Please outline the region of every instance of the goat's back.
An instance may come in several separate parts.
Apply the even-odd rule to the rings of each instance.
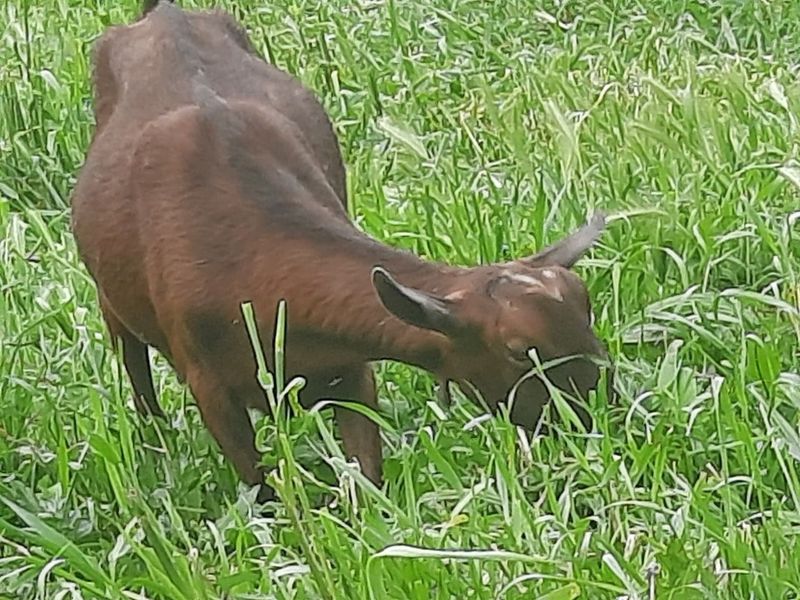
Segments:
[[[196,103],[195,86],[202,83],[223,99],[246,99],[269,105],[298,126],[318,163],[341,200],[345,203],[345,177],[338,144],[331,122],[316,97],[295,78],[265,62],[256,54],[245,32],[227,13],[215,11],[201,12],[185,12],[175,5],[163,2],[145,18],[135,24],[110,28],[100,37],[95,46],[95,107],[98,137],[110,125],[117,136],[121,131],[134,131],[158,116],[182,106]]]

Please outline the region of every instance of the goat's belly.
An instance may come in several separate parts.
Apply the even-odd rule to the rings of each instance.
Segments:
[[[158,323],[152,303],[141,285],[132,274],[121,273],[115,276],[102,279],[98,278],[98,287],[102,296],[106,309],[110,309],[125,329],[141,342],[157,348],[166,350],[166,341]]]
[[[287,368],[290,372],[306,376],[332,379],[342,374],[364,365],[369,361],[358,348],[344,343],[337,343],[333,344],[323,336],[316,338],[310,335],[305,335],[293,337],[290,331],[288,336],[287,361]]]

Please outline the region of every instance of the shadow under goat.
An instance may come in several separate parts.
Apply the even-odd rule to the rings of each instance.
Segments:
[[[191,390],[206,425],[246,484],[261,485],[261,501],[274,494],[266,484],[247,408],[267,409],[267,401],[255,377],[255,360],[240,311],[242,302],[252,302],[263,340],[272,339],[278,302],[287,301],[286,375],[307,378],[300,398],[305,407],[325,399],[355,401],[376,409],[376,391],[370,362],[387,359],[425,368],[444,382],[470,383],[495,412],[531,365],[526,351],[534,346],[543,360],[579,355],[548,373],[554,383],[585,398],[600,378],[594,359],[606,353],[592,329],[590,299],[585,285],[570,269],[600,236],[605,221],[598,215],[576,233],[535,255],[501,264],[459,268],[426,260],[379,242],[359,231],[348,218],[345,170],[334,130],[318,99],[295,78],[266,63],[255,52],[242,28],[224,11],[188,12],[171,3],[146,2],[147,13],[133,24],[108,28],[94,47],[95,131],[72,197],[72,227],[80,255],[97,286],[101,310],[115,345],[119,344],[139,412],[160,415],[149,363],[149,347],[161,353]],[[379,486],[383,479],[379,426],[357,412],[337,408],[335,414],[347,456],[357,458],[364,473]],[[511,416],[513,422],[533,429],[550,394],[535,377],[519,388]],[[585,409],[575,405],[582,419],[589,423]]]

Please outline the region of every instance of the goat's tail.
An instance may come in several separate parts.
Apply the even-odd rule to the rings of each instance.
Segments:
[[[156,7],[161,1],[167,1],[171,2],[174,0],[143,0],[142,4],[142,8],[141,15],[143,17]]]

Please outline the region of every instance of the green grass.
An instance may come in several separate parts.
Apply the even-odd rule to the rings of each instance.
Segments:
[[[161,427],[140,421],[129,402],[129,385],[108,345],[90,280],[77,258],[69,227],[69,195],[92,128],[88,55],[90,43],[108,24],[130,21],[137,13],[135,2],[0,0],[0,597],[19,598],[676,598],[799,598],[800,589],[800,115],[797,50],[800,45],[800,3],[786,0],[524,2],[520,0],[228,1],[265,55],[316,89],[338,128],[347,163],[353,215],[375,237],[459,264],[503,259],[533,250],[576,226],[598,206],[614,215],[600,245],[579,267],[593,295],[598,328],[616,359],[621,396],[615,406],[594,398],[595,434],[565,430],[556,437],[525,439],[501,418],[475,421],[480,411],[461,398],[446,414],[435,405],[429,376],[398,364],[379,367],[387,482],[383,491],[373,489],[343,460],[329,409],[298,414],[287,423],[259,422],[259,441],[278,473],[283,503],[273,518],[260,516],[202,424],[192,400],[160,359],[157,363],[158,390],[171,422]]]

